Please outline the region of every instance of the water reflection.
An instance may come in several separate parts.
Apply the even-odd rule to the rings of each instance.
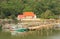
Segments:
[[[52,30],[52,33],[51,30],[42,30],[42,32],[40,31],[35,31],[25,32],[27,33],[23,35],[11,36],[10,32],[5,33],[7,32],[0,32],[0,39],[60,39],[60,30]]]

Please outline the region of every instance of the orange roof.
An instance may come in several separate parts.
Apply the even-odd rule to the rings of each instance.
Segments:
[[[34,12],[23,12],[23,15],[26,16],[34,16],[35,15]]]

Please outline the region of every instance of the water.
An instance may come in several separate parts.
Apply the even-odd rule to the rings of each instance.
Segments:
[[[60,39],[60,30],[55,30],[51,29],[53,30],[48,30],[36,31],[31,31],[27,32],[24,34],[14,35],[14,36],[9,33],[11,32],[0,32],[0,39]]]

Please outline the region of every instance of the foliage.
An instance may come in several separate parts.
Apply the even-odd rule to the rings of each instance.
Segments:
[[[53,13],[49,10],[45,10],[47,11],[41,14],[41,18],[54,18],[54,13]]]
[[[10,17],[14,17],[15,18],[18,14],[22,14],[23,12],[28,11],[34,12],[37,16],[37,17],[42,18],[56,18],[56,16],[60,15],[60,0],[0,0],[0,18],[8,18],[10,15]]]

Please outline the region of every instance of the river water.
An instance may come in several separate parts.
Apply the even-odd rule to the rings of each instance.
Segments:
[[[37,31],[33,31],[27,32],[24,34],[15,35],[11,35],[10,32],[0,32],[0,39],[60,39],[60,30],[55,30],[51,29],[53,30],[47,30]]]

